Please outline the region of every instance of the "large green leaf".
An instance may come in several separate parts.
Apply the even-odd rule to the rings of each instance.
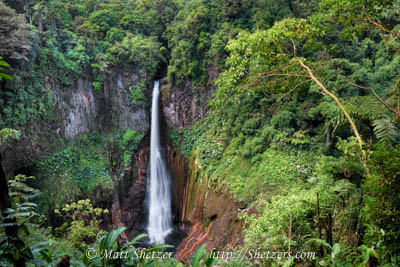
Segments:
[[[8,80],[13,80],[12,76],[9,75],[4,73],[0,73],[0,81],[1,79]]]
[[[126,227],[119,227],[118,229],[114,229],[110,231],[107,235],[105,240],[104,249],[111,249],[116,242],[119,236],[125,231]]]
[[[0,60],[0,66],[10,67],[10,65],[6,62],[2,60]]]
[[[127,248],[126,247],[140,243],[139,240],[140,239],[144,238],[148,236],[147,234],[140,234],[134,238],[130,241],[124,244],[123,247],[123,248]]]
[[[192,258],[192,266],[195,267],[199,266],[201,260],[206,254],[205,248],[206,244],[204,244],[198,249],[197,250]]]

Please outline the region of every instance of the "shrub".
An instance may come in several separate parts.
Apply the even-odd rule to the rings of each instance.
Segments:
[[[64,221],[67,220],[61,227],[56,229],[59,233],[60,232],[67,237],[65,238],[74,246],[78,248],[87,248],[87,245],[93,243],[100,235],[104,233],[99,227],[102,221],[101,218],[103,214],[108,214],[109,212],[107,209],[95,208],[92,205],[89,199],[76,201],[70,204],[66,204],[61,210],[56,209],[55,214],[60,216]]]
[[[275,129],[279,129],[294,128],[292,127],[295,120],[295,114],[289,111],[282,111],[276,115],[273,116],[271,120],[271,124],[273,125]]]

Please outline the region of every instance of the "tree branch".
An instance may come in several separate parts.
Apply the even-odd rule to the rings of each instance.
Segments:
[[[300,86],[305,83],[312,81],[312,79],[308,79],[306,80],[305,80],[299,83],[293,88],[288,92],[282,95],[279,99],[279,101],[282,101],[286,96],[290,94]]]
[[[313,81],[327,94],[333,99],[343,113],[346,118],[350,124],[358,142],[362,155],[362,164],[365,170],[367,176],[370,176],[370,174],[367,162],[367,156],[366,152],[363,147],[363,141],[355,124],[351,117],[346,110],[338,98],[325,87],[315,76],[313,72],[300,58],[296,58],[296,59],[304,69],[306,69],[310,76]]]
[[[379,102],[380,102],[384,105],[392,112],[396,114],[396,116],[400,116],[399,115],[396,110],[384,101],[376,92],[373,88],[361,86],[354,83],[350,81],[345,79],[346,82],[354,86],[362,89],[369,90],[372,92]]]
[[[368,22],[374,25],[383,31],[389,33],[393,35],[399,39],[400,39],[400,35],[397,33],[385,28],[382,24],[377,23],[377,22],[372,20],[371,18],[367,16],[366,19]]]
[[[397,116],[400,117],[400,74],[397,81],[397,90],[398,88],[397,93]]]
[[[397,48],[390,44],[388,39],[383,35],[383,37],[382,35],[383,39],[387,46],[396,52],[400,53],[400,49]]]

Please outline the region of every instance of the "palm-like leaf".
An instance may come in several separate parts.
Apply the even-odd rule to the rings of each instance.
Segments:
[[[382,104],[378,101],[372,96],[359,96],[355,97],[352,97],[345,100],[343,104],[346,110],[355,122],[364,122],[371,123],[378,118],[383,116],[385,111],[386,110],[382,108]],[[337,130],[338,127],[345,125],[349,122],[348,121],[342,112],[336,116],[329,120],[326,124],[327,128],[331,128],[333,133]]]
[[[385,116],[385,117],[380,118],[373,121],[374,133],[376,137],[380,140],[387,139],[392,141],[396,141],[400,136],[400,132],[398,128],[393,124],[391,119],[390,118]]]

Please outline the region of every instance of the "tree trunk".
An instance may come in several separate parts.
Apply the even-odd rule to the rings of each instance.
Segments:
[[[319,233],[319,239],[322,239],[321,221],[320,215],[319,200],[319,194],[317,191],[316,195],[317,199],[317,204],[316,202],[317,208],[316,206],[317,210],[317,218]],[[323,249],[322,245],[320,245],[320,252],[322,258],[324,256]]]
[[[11,207],[11,203],[9,198],[8,189],[8,185],[6,175],[3,166],[3,162],[2,155],[0,152],[0,210],[2,211],[6,209]]]
[[[0,210],[1,212],[8,208],[11,208],[11,203],[8,192],[8,184],[5,172],[3,166],[3,162],[2,155],[0,152]],[[18,236],[18,227],[16,226],[7,226],[9,227],[5,227],[5,233],[7,237],[7,238],[14,239]],[[18,260],[14,261],[13,266],[16,267],[25,267],[26,265],[25,261],[21,256]],[[4,221],[4,223],[15,223],[17,219],[9,219]]]
[[[331,129],[330,127],[327,129],[325,141],[325,146],[329,146],[330,144],[330,137]]]
[[[333,220],[331,212],[329,212],[328,215],[326,226],[326,242],[330,245],[332,246],[333,244]]]

